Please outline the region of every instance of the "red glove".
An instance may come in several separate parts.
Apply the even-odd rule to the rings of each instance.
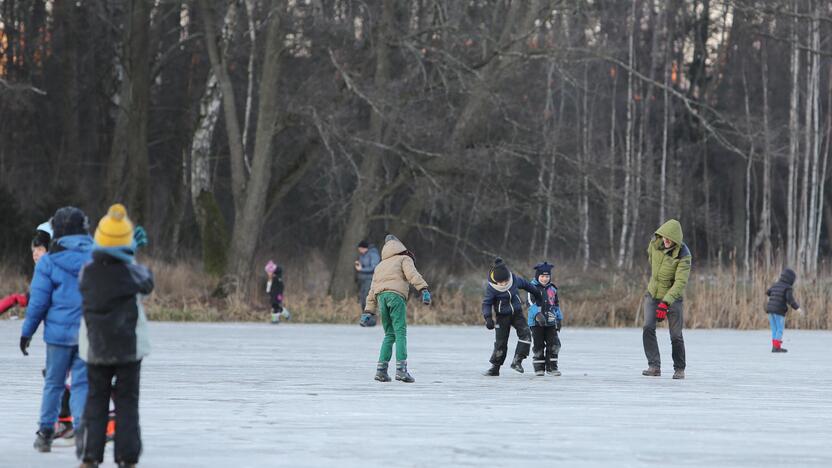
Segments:
[[[21,307],[27,307],[28,303],[28,295],[20,294],[16,294],[17,304]]]
[[[656,310],[656,317],[658,322],[661,322],[665,320],[667,316],[668,310],[668,304],[662,301],[663,302],[660,302]]]

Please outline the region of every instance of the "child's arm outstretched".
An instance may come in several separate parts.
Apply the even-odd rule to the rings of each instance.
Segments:
[[[493,309],[493,305],[494,295],[491,289],[486,284],[486,287],[482,303],[482,314],[485,320],[486,328],[490,330],[495,328],[494,323],[493,315],[492,313]]]
[[[785,294],[785,299],[788,304],[796,311],[800,311],[800,306],[799,304],[794,297],[793,292],[793,288],[788,288],[786,289]]]
[[[421,299],[424,304],[429,305],[431,302],[431,297],[427,283],[416,268],[412,258],[405,256],[402,263],[402,270],[408,282],[421,293]]]
[[[515,275],[515,285],[520,289],[526,290],[528,292],[532,295],[536,304],[542,304],[544,301],[544,297],[539,287],[533,284],[521,276]]]

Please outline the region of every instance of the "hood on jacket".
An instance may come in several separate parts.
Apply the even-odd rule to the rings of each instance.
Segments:
[[[671,219],[667,221],[655,231],[655,235],[669,239],[674,242],[677,246],[683,244],[683,233],[681,223],[674,219]]]
[[[90,235],[84,234],[72,235],[61,237],[54,242],[59,247],[53,252],[51,250],[48,256],[55,265],[77,276],[80,271],[89,260],[89,254],[93,246],[93,241]]]
[[[781,273],[780,278],[780,280],[785,282],[793,286],[796,279],[796,274],[793,270],[789,268],[785,268]]]
[[[403,243],[397,238],[393,234],[388,234],[385,239],[385,243],[382,249],[381,255],[381,259],[385,260],[391,257],[407,252],[407,249]]]

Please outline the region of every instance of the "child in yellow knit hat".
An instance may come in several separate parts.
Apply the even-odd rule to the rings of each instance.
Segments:
[[[147,321],[141,301],[154,287],[152,272],[136,263],[134,257],[139,240],[135,238],[134,227],[123,204],[114,204],[101,220],[95,232],[92,262],[84,267],[79,286],[83,300],[83,321],[80,337],[80,354],[87,363],[89,390],[83,419],[82,432],[76,439],[78,456],[87,464],[103,463],[111,393],[115,404],[117,437],[115,441],[116,464],[131,466],[138,463],[141,447],[139,424],[139,386],[141,361],[149,352],[149,342],[147,336]]]

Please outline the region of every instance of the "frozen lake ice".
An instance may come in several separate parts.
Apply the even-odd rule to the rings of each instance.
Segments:
[[[645,366],[640,329],[568,329],[562,331],[561,377],[534,377],[527,359],[525,375],[517,374],[506,366],[498,379],[481,376],[493,346],[493,333],[482,327],[409,327],[409,362],[416,384],[374,382],[373,378],[382,329],[332,325],[206,324],[151,323],[152,354],[142,363],[141,420],[145,450],[140,465],[149,467],[374,466],[723,466],[832,467],[832,332],[786,330],[787,355],[772,355],[768,331],[686,330],[687,380],[673,382],[668,330],[659,333],[664,375],[657,379],[639,375]],[[39,331],[26,358],[17,349],[21,322],[4,320],[0,322],[2,397],[0,401],[0,467],[77,466],[71,447],[54,447],[52,453],[40,454],[32,448],[42,388],[44,345]],[[109,445],[104,466],[114,466]]]

